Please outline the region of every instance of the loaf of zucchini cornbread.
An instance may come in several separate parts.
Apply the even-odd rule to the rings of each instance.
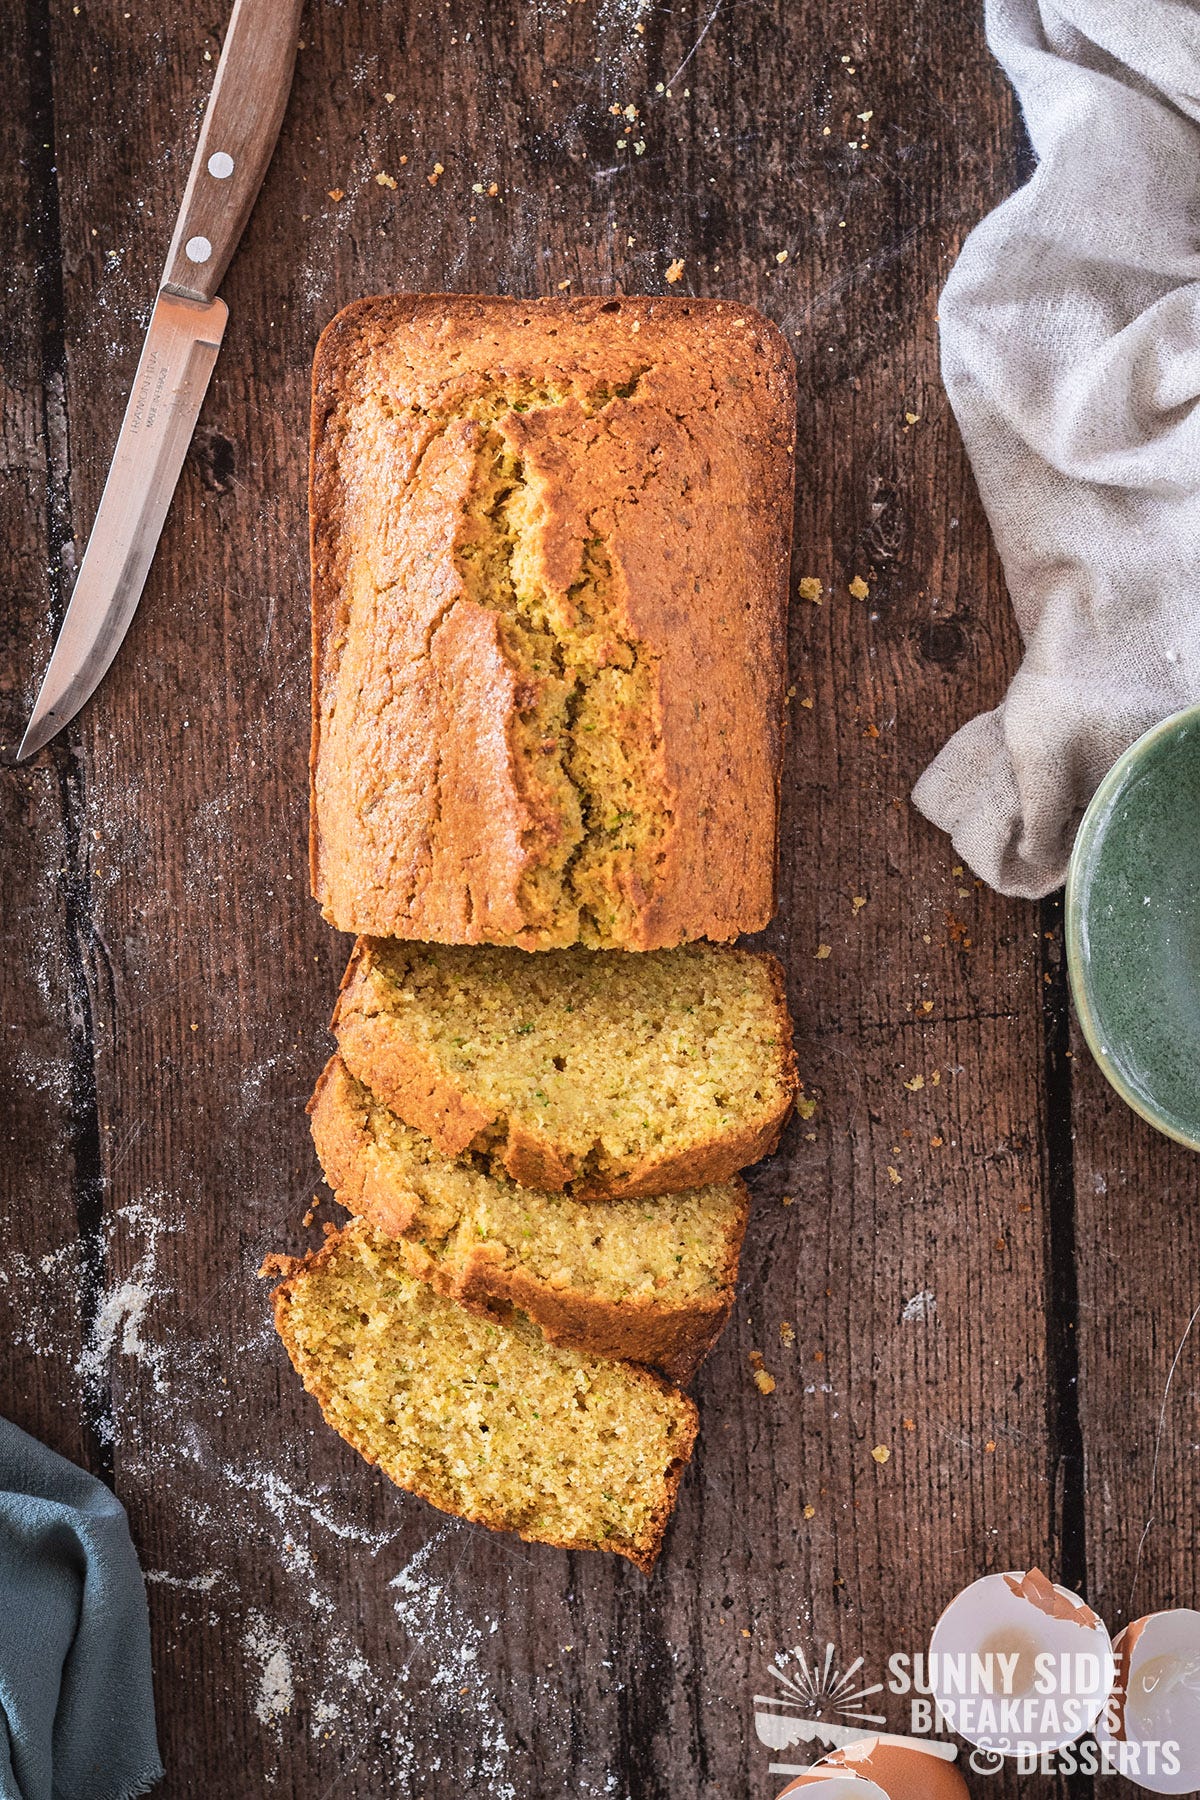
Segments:
[[[312,885],[328,921],[359,935],[334,1021],[339,1044],[310,1103],[315,1142],[334,1194],[356,1217],[307,1259],[277,1259],[276,1324],[290,1357],[335,1430],[400,1484],[450,1512],[552,1544],[614,1550],[648,1570],[656,1557],[697,1427],[693,1404],[646,1365],[687,1380],[728,1317],[747,1205],[736,1170],[773,1149],[798,1085],[781,972],[773,959],[727,946],[773,912],[794,427],[794,368],[782,336],[752,311],[724,302],[625,299],[538,301],[398,295],[349,306],[324,332],[315,364],[310,498],[313,598]]]
[[[625,298],[544,300],[404,295],[357,301],[326,327],[315,359],[311,473],[313,609],[312,887],[330,923],[345,931],[449,943],[649,949],[706,937],[720,942],[766,925],[774,898],[794,436],[794,361],[781,333],[752,310],[724,301]]]

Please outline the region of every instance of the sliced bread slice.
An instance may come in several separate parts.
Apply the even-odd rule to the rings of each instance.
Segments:
[[[675,1381],[687,1381],[719,1335],[733,1303],[739,1253],[748,1214],[748,1195],[740,1179],[656,1199],[592,1200],[527,1188],[446,1155],[380,1103],[335,1054],[325,1067],[309,1105],[314,1141],[327,1179],[341,1204],[404,1244],[407,1270],[465,1304],[515,1306],[529,1315],[551,1341],[598,1355],[657,1365]]]
[[[781,968],[774,957],[705,944],[638,954],[572,949],[531,953],[506,947],[430,945],[360,938],[351,957],[333,1022],[344,1062],[382,1102],[449,1156],[475,1155],[482,1165],[527,1186],[589,1198],[659,1195],[723,1180],[774,1148],[795,1094],[796,1068]]]
[[[264,1271],[285,1274],[274,1295],[275,1325],[294,1365],[331,1427],[394,1481],[445,1511],[532,1540],[570,1548],[614,1551],[649,1572],[655,1561],[697,1430],[697,1410],[687,1397],[648,1370],[557,1348],[519,1313],[503,1322],[464,1308],[407,1272],[402,1245],[356,1220],[304,1260],[271,1259]]]

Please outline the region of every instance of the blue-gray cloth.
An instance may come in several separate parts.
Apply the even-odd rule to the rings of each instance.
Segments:
[[[155,1732],[147,1603],[144,1585],[123,1507],[103,1484],[8,1422],[0,1420],[0,1793],[4,1800],[129,1800],[146,1792],[163,1775]]]

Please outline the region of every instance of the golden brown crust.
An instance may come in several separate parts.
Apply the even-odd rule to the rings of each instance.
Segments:
[[[330,1233],[321,1247],[295,1263],[272,1295],[274,1325],[288,1356],[308,1392],[317,1401],[328,1424],[372,1466],[381,1466],[388,1477],[440,1510],[499,1531],[515,1530],[522,1539],[562,1548],[603,1550],[626,1557],[649,1576],[657,1559],[685,1469],[691,1457],[699,1427],[699,1414],[693,1402],[659,1375],[646,1368],[629,1365],[626,1371],[631,1382],[645,1384],[676,1396],[686,1421],[679,1454],[664,1474],[664,1498],[654,1512],[643,1540],[635,1544],[612,1541],[593,1543],[519,1530],[502,1516],[455,1510],[417,1485],[407,1486],[390,1473],[368,1446],[338,1420],[332,1409],[333,1391],[312,1366],[300,1346],[290,1321],[290,1305],[297,1285],[335,1259],[352,1229]]]
[[[467,1304],[474,1303],[494,1312],[496,1302],[511,1306],[533,1318],[549,1342],[596,1356],[658,1368],[674,1385],[687,1386],[721,1334],[732,1309],[734,1294],[729,1288],[709,1304],[668,1311],[655,1307],[653,1300],[636,1298],[618,1304],[572,1288],[557,1290],[517,1270],[501,1268],[489,1262],[484,1246],[473,1255],[465,1280],[456,1286],[455,1297]]]
[[[472,1101],[444,1077],[418,1047],[405,1041],[363,1006],[363,990],[369,975],[370,942],[361,938],[355,942],[340,988],[331,1023],[339,1049],[352,1073],[402,1119],[424,1133],[446,1155],[459,1156],[494,1123],[492,1114]]]
[[[365,299],[344,310],[323,332],[314,364],[310,488],[313,609],[312,886],[328,920],[346,930],[454,943],[509,942],[531,949],[583,940],[637,951],[761,929],[773,912],[794,446],[794,359],[781,333],[749,308],[695,299],[506,299],[405,295]],[[640,848],[609,845],[577,763],[563,773],[583,799],[566,803],[542,777],[538,756],[555,754],[553,733],[534,755],[520,737],[539,696],[496,612],[466,588],[483,469],[498,443],[519,462],[537,507],[521,527],[541,580],[569,598],[594,544],[603,558],[604,622],[613,638],[595,668],[634,667],[643,688],[622,715],[638,770],[632,808],[654,839]],[[547,870],[567,897],[547,913],[531,895]],[[356,439],[367,405],[379,414],[366,447]],[[585,878],[572,831],[596,852]],[[535,397],[510,406],[506,392],[525,383]]]
[[[357,940],[344,976],[331,1025],[349,1071],[405,1122],[424,1134],[447,1156],[461,1156],[470,1149],[486,1155],[522,1186],[569,1192],[579,1199],[629,1199],[660,1196],[725,1180],[774,1151],[793,1105],[799,1079],[783,969],[777,958],[765,952],[754,953],[769,974],[775,1011],[781,1099],[769,1118],[740,1130],[723,1129],[719,1135],[682,1153],[652,1155],[623,1169],[599,1168],[501,1114],[491,1112],[449,1081],[417,1047],[404,1039],[395,1015],[375,1009],[367,995],[373,967],[371,940]]]
[[[655,1366],[680,1386],[688,1383],[722,1332],[734,1302],[739,1258],[749,1213],[749,1195],[743,1182],[734,1178],[742,1202],[724,1247],[724,1259],[711,1297],[696,1296],[685,1305],[669,1305],[647,1294],[614,1301],[575,1286],[556,1286],[509,1260],[506,1245],[483,1240],[452,1266],[415,1241],[407,1244],[409,1271],[446,1296],[494,1315],[498,1309],[517,1308],[532,1319],[550,1342],[592,1355]],[[393,1238],[420,1237],[420,1198],[401,1182],[388,1179],[385,1168],[368,1154],[373,1143],[364,1110],[351,1091],[355,1084],[340,1056],[334,1055],[324,1067],[308,1106],[315,1146],[327,1180],[339,1204]]]

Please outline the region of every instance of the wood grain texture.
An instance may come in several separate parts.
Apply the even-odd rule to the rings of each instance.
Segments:
[[[79,1370],[94,1274],[80,1240],[98,1199],[93,1181],[94,1103],[86,1021],[87,996],[77,937],[84,897],[74,876],[78,823],[74,766],[70,763],[4,771],[0,781],[0,843],[3,847],[3,1032],[0,1041],[0,1141],[4,1171],[0,1218],[7,1248],[0,1274],[0,1405],[6,1415],[68,1456],[101,1455],[81,1397]],[[62,320],[56,211],[50,198],[52,112],[48,44],[36,21],[19,18],[12,23],[10,101],[0,118],[0,214],[14,226],[0,318],[0,545],[8,596],[0,642],[0,741],[15,746],[23,726],[31,684],[50,650],[52,621],[46,593],[57,590],[66,492],[65,415],[53,364]]]
[[[1196,1605],[1200,1453],[1196,1430],[1200,1383],[1200,1282],[1200,1180],[1194,1154],[1161,1139],[1107,1088],[1078,1030],[1073,1035],[1073,1099],[1081,1414],[1086,1455],[1088,1579],[1091,1593],[1114,1630],[1157,1608]]]
[[[1136,1590],[1146,1603],[1188,1599],[1197,1474],[1191,1429],[1200,1345],[1179,1365],[1152,1510],[1146,1476],[1168,1364],[1188,1318],[1194,1249],[1193,1166],[1124,1115],[1069,1047],[1055,914],[983,892],[906,801],[911,782],[954,725],[998,699],[1018,650],[999,572],[937,375],[936,295],[965,232],[1026,170],[1018,126],[973,11],[946,0],[829,8],[810,0],[542,0],[520,7],[311,4],[279,149],[226,283],[231,325],[158,556],[125,650],[82,719],[29,767],[0,774],[6,853],[6,1242],[0,1265],[9,1412],[116,1480],[149,1573],[166,1794],[445,1797],[473,1787],[508,1796],[770,1796],[780,1786],[752,1724],[775,1650],[798,1643],[880,1680],[888,1653],[921,1649],[941,1605],[979,1572],[1038,1561],[1081,1582],[1115,1615],[1126,1601],[1144,1516],[1155,1511]],[[326,1023],[346,953],[305,895],[308,603],[304,503],[308,371],[318,330],[350,298],[384,290],[563,292],[700,292],[756,303],[789,334],[801,377],[795,577],[822,581],[821,604],[795,598],[781,913],[763,939],[788,962],[808,1114],[752,1178],[755,1200],[735,1321],[699,1379],[702,1441],[657,1575],[487,1537],[398,1494],[323,1428],[274,1340],[256,1266],[267,1249],[298,1249],[317,1176],[302,1108],[329,1047]],[[28,224],[5,280],[3,534],[14,601],[4,638],[3,741],[14,748],[46,651],[56,533],[83,541],[97,502],[220,46],[225,7],[31,0],[6,42],[5,213]],[[980,1795],[1051,1795],[1056,1783],[1007,1775],[977,1781]],[[751,1351],[776,1378],[769,1396],[752,1383]]]

